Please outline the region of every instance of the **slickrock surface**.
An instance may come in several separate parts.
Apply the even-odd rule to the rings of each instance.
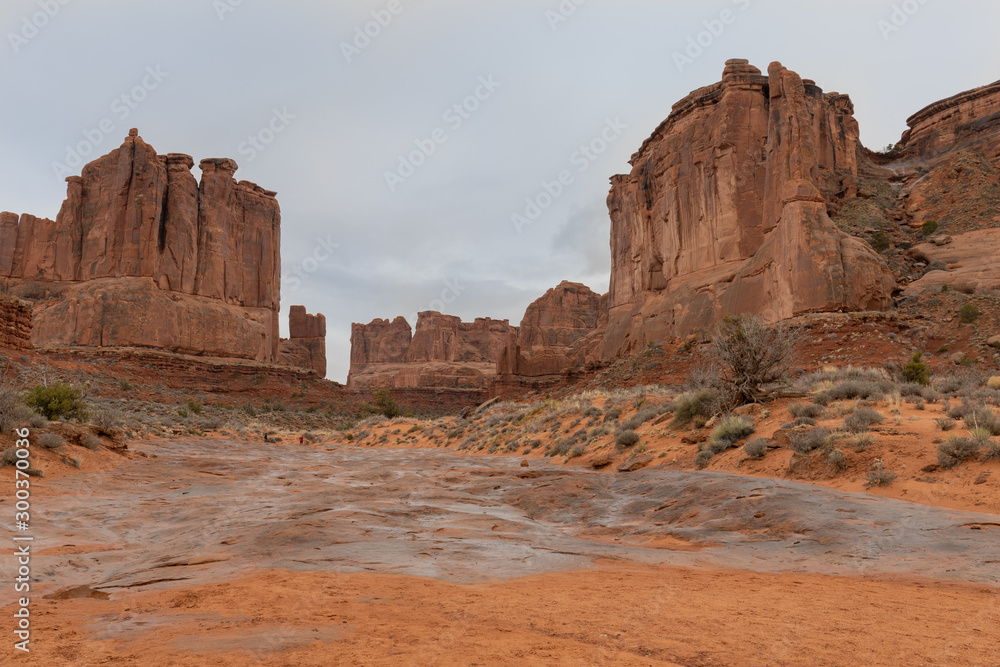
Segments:
[[[477,319],[471,323],[463,323],[460,318],[431,311],[419,312],[416,330],[412,331],[405,318],[399,317],[392,321],[378,319],[367,325],[354,324],[352,328],[352,355],[348,389],[433,387],[486,389],[495,375],[497,361],[510,333],[514,330],[507,320]]]
[[[123,664],[397,664],[467,664],[469,655],[493,656],[499,664],[550,664],[554,656],[575,655],[589,664],[697,664],[706,651],[720,664],[745,665],[785,661],[805,650],[813,661],[833,664],[845,653],[864,664],[992,664],[999,656],[990,630],[999,619],[997,516],[951,511],[787,482],[712,473],[648,471],[612,475],[498,458],[457,457],[439,452],[198,441],[139,444],[150,457],[126,462],[113,474],[85,474],[37,484],[36,567],[44,574],[35,585],[37,624],[39,643],[39,655],[50,665],[97,664],[110,655]],[[6,591],[0,603],[9,606],[14,593]]]

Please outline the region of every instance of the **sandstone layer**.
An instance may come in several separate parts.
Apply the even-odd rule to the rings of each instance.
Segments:
[[[674,106],[672,113],[631,159],[632,173],[614,177],[610,198],[612,262],[608,331],[601,348],[603,357],[615,357],[668,337],[704,332],[727,314],[754,313],[774,322],[808,312],[874,310],[888,307],[895,282],[883,259],[866,243],[839,230],[827,214],[827,200],[855,192],[861,144],[850,98],[823,90],[774,62],[766,76],[743,60],[729,60],[721,82],[696,91]]]
[[[232,159],[203,159],[201,183],[192,176],[193,158],[179,154],[159,155],[132,130],[121,147],[85,166],[81,175],[68,178],[67,197],[55,221],[28,215],[0,214],[0,278],[11,293],[36,301],[39,319],[32,338],[37,345],[140,346],[270,362],[277,358],[280,281],[280,212],[275,193],[233,178],[238,166]]]
[[[0,292],[0,348],[4,348],[16,350],[28,350],[32,348],[31,338],[32,324],[32,310],[30,304],[4,294]]]
[[[511,331],[515,331],[507,320],[477,319],[471,323],[463,323],[460,318],[431,311],[419,313],[415,332],[402,316],[392,321],[377,319],[368,324],[352,324],[352,362],[347,386],[351,389],[438,387],[486,389],[496,373],[497,361]]]
[[[606,299],[581,284],[564,281],[528,307],[519,327],[509,333],[497,365],[497,374],[530,377],[538,377],[561,374],[565,369],[588,362],[595,351],[597,340],[593,339],[591,345],[587,345],[589,336],[599,328],[607,314]]]
[[[314,315],[308,314],[305,306],[292,306],[289,313],[290,331],[290,339],[280,341],[280,360],[282,364],[312,370],[321,378],[325,378],[327,371],[326,344],[326,320],[323,314]]]

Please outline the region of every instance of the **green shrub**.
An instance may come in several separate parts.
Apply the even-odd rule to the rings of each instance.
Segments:
[[[922,357],[922,352],[917,352],[905,366],[902,373],[903,382],[914,383],[927,386],[931,385],[929,366],[921,361]]]
[[[939,228],[938,222],[933,220],[929,220],[924,222],[921,228],[924,236],[930,236],[936,232]]]
[[[375,395],[375,403],[376,411],[389,419],[393,419],[401,415],[402,411],[395,399],[391,394],[388,389],[379,389]]]
[[[975,304],[967,303],[960,308],[959,313],[960,320],[962,324],[971,324],[976,322],[982,314],[980,310]]]
[[[871,234],[869,240],[870,244],[875,251],[879,253],[882,253],[888,250],[891,246],[891,239],[884,233],[880,231],[876,231]]]
[[[194,415],[202,415],[203,406],[199,403],[193,400],[188,400],[186,405],[189,412]]]
[[[45,387],[36,387],[29,392],[25,400],[26,404],[48,419],[53,421],[65,418],[83,421],[88,417],[86,405],[82,398],[80,390],[66,385],[57,384]]]

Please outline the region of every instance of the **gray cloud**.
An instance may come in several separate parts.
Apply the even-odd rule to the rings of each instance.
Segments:
[[[6,101],[0,143],[0,209],[55,217],[66,188],[51,166],[107,117],[115,124],[90,157],[115,149],[133,125],[159,150],[238,159],[241,177],[278,191],[283,213],[283,264],[293,267],[309,256],[319,238],[333,238],[340,248],[293,292],[287,283],[282,305],[301,303],[328,316],[331,379],[347,378],[349,323],[403,314],[410,318],[440,296],[446,281],[458,278],[466,288],[448,309],[461,317],[491,316],[518,321],[528,303],[563,279],[581,280],[605,292],[609,267],[605,198],[610,175],[627,171],[629,156],[689,90],[717,81],[726,58],[745,57],[762,69],[776,59],[826,88],[852,94],[866,144],[877,148],[899,139],[907,116],[936,99],[995,80],[1000,48],[993,35],[1000,11],[994,2],[930,0],[887,40],[877,24],[892,14],[894,2],[805,3],[775,0],[716,0],[709,3],[591,0],[551,27],[558,0],[471,3],[454,0],[400,0],[402,10],[348,63],[343,48],[390,1],[246,0],[221,14],[214,0],[71,0],[15,52],[9,34],[19,35],[46,0],[7,0],[0,9],[0,88]],[[518,234],[510,219],[562,171],[572,168],[572,155],[615,117],[629,126],[531,225]],[[447,137],[394,192],[387,186],[385,175],[439,128]],[[737,18],[680,71],[674,57],[726,10]],[[147,67],[158,67],[170,74],[122,119],[111,104],[141,84]],[[263,151],[247,152],[245,142],[267,125],[276,108],[295,116]],[[484,76],[501,84],[457,125],[446,112],[474,95]]]

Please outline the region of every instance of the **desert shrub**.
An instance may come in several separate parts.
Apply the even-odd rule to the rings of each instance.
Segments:
[[[591,418],[595,419],[601,417],[603,413],[599,408],[592,406],[583,411],[582,416],[585,418],[591,419]]]
[[[8,434],[19,424],[30,417],[30,411],[20,401],[17,394],[13,389],[5,388],[0,388],[0,434]]]
[[[845,454],[840,449],[835,449],[828,455],[828,461],[837,471],[843,471],[847,469],[848,465],[848,460]]]
[[[561,438],[553,444],[549,451],[549,456],[556,456],[565,455],[569,453],[575,444],[575,438]]]
[[[843,427],[847,431],[853,433],[857,433],[869,430],[873,426],[880,423],[884,420],[884,416],[880,413],[870,408],[859,408],[844,419]]]
[[[873,463],[872,470],[868,473],[867,480],[867,486],[872,487],[881,487],[889,485],[897,478],[896,474],[885,469],[882,460],[877,460]]]
[[[791,331],[780,326],[768,326],[761,317],[745,314],[737,316],[728,316],[718,325],[710,353],[722,364],[718,382],[726,398],[736,404],[756,403],[762,396],[764,387],[786,380],[789,373],[789,363],[794,341]]]
[[[869,243],[876,252],[881,253],[887,251],[891,246],[891,239],[884,232],[876,231],[869,236]]]
[[[984,445],[983,452],[983,461],[993,461],[1000,460],[1000,446],[993,442],[989,442]]]
[[[586,451],[586,445],[582,444],[577,444],[571,449],[567,455],[567,459],[572,459],[580,457],[584,455]]]
[[[926,237],[933,235],[939,228],[939,223],[934,220],[929,220],[924,222],[921,228],[923,234]]]
[[[36,442],[41,447],[52,450],[59,449],[66,446],[67,442],[62,436],[55,433],[45,433],[37,438]]]
[[[1000,435],[1000,419],[994,411],[987,407],[981,407],[965,413],[963,418],[967,426],[974,428],[979,428],[988,431],[990,435]]]
[[[708,466],[715,454],[710,449],[702,449],[696,457],[695,462],[698,469],[703,469]]]
[[[11,465],[15,464],[18,459],[17,454],[17,449],[14,447],[8,447],[3,450],[2,457],[0,457],[0,463],[4,466]]]
[[[711,417],[715,410],[719,396],[713,389],[702,389],[683,394],[676,400],[674,417],[671,423],[671,427],[676,428],[683,427],[699,416],[707,418]]]
[[[865,450],[874,445],[876,440],[874,435],[869,432],[862,432],[856,434],[853,439],[853,444],[856,450],[860,452]]]
[[[988,379],[987,384],[988,388],[994,390],[1000,390],[1000,376],[993,376]]]
[[[905,365],[902,372],[902,378],[904,382],[917,384],[927,386],[931,385],[930,374],[930,367],[925,363],[921,361],[922,357],[922,353],[917,351],[913,356],[910,362]]]
[[[790,444],[793,451],[802,454],[807,454],[823,446],[827,437],[829,436],[829,431],[824,428],[816,428],[807,432],[799,434],[793,435],[790,440]]]
[[[616,421],[620,418],[622,411],[618,408],[609,408],[604,414],[604,422],[612,421]]]
[[[66,385],[57,384],[49,386],[42,386],[36,387],[29,392],[25,400],[26,404],[48,419],[55,421],[63,418],[74,419],[82,421],[87,419],[86,405],[82,398],[80,390]]]
[[[948,441],[939,445],[938,452],[938,463],[941,468],[948,469],[955,467],[961,462],[975,458],[981,447],[980,443],[972,439],[952,436]]]
[[[124,420],[123,414],[115,410],[101,408],[93,411],[90,422],[101,434],[112,437],[121,426]]]
[[[388,389],[381,389],[376,392],[374,399],[374,411],[382,415],[388,419],[393,419],[402,415],[402,410],[397,403],[395,399],[391,394]]]
[[[196,415],[201,415],[203,408],[201,404],[193,400],[188,400],[186,404],[188,410],[191,414]]]
[[[93,434],[86,434],[81,441],[82,446],[89,450],[94,451],[99,450],[102,445],[101,439],[97,436]]]
[[[837,384],[816,396],[815,402],[821,405],[827,405],[834,401],[880,398],[891,390],[891,384],[885,381],[877,382],[862,380],[848,380]]]
[[[633,430],[622,430],[617,432],[615,438],[616,444],[620,447],[629,447],[638,443],[640,439],[639,435]]]
[[[755,460],[763,459],[767,453],[768,449],[768,442],[765,438],[759,437],[748,441],[744,447],[744,451],[749,458]]]
[[[948,431],[952,430],[956,427],[957,423],[955,420],[948,417],[942,417],[934,420],[936,425],[940,430],[944,431]]]
[[[641,409],[638,413],[627,420],[621,423],[621,429],[632,430],[637,428],[648,421],[657,417],[662,413],[661,409],[653,407],[647,407]]]
[[[824,408],[821,405],[814,403],[805,404],[801,403],[794,403],[788,407],[788,411],[793,417],[815,419],[819,417],[822,413]]]
[[[723,418],[713,431],[709,439],[708,446],[714,453],[718,454],[728,449],[741,440],[753,434],[755,430],[753,420],[747,417],[730,415]]]
[[[49,422],[46,418],[41,415],[33,414],[29,417],[28,422],[31,428],[38,429],[44,428],[48,426]]]
[[[960,308],[959,313],[960,322],[963,324],[971,324],[976,322],[981,315],[980,309],[975,304],[967,303]]]

